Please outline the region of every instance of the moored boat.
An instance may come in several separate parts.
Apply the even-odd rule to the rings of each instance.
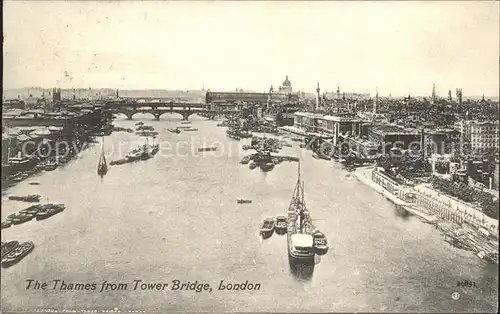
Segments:
[[[42,208],[36,214],[36,218],[37,220],[41,220],[46,219],[58,213],[63,211],[66,207],[62,204],[49,204],[42,206]]]
[[[27,214],[36,215],[42,207],[42,205],[38,204],[29,207],[25,209],[20,211],[21,212],[23,212]]]
[[[128,162],[129,162],[129,160],[125,158],[125,159],[114,160],[110,162],[110,165],[119,165],[124,164]]]
[[[18,213],[15,213],[8,215],[6,218],[7,221],[11,221],[15,218],[17,217]]]
[[[12,223],[10,220],[6,220],[6,221],[1,222],[1,229],[3,229],[11,227]]]
[[[241,159],[240,163],[243,164],[247,164],[251,161],[252,157],[252,155],[247,155],[249,156],[245,156]]]
[[[3,258],[2,259],[1,263],[3,268],[9,267],[17,263],[30,253],[34,248],[34,246],[33,242],[29,241],[18,245],[15,249],[11,251]]]
[[[313,247],[314,242],[312,233],[314,229],[310,215],[305,202],[303,182],[301,181],[300,172],[300,163],[299,161],[298,170],[298,178],[290,204],[287,213],[288,217],[287,236],[288,253],[290,266],[294,267],[299,264],[303,264],[314,265],[314,260],[315,252]]]
[[[313,233],[313,237],[315,253],[319,255],[323,255],[327,253],[328,251],[328,243],[326,238],[324,234],[318,230]]]
[[[24,223],[29,221],[33,219],[33,215],[25,213],[19,213],[21,214],[17,214],[11,221],[12,221],[12,224],[16,225]]]
[[[287,229],[287,218],[284,216],[277,216],[276,218],[276,222],[275,231],[276,233],[281,235],[286,233]]]
[[[20,172],[22,173],[19,173],[10,177],[9,179],[15,182],[19,182],[25,179],[30,175],[24,172]]]
[[[2,178],[9,177],[12,181],[18,181],[13,179],[15,179],[17,174],[26,172],[35,167],[39,161],[38,157],[30,155],[23,155],[20,151],[16,157],[10,157],[10,137],[9,139],[9,145],[7,151],[7,159],[5,163],[2,162]]]
[[[46,171],[52,171],[56,169],[59,165],[57,161],[53,160],[52,161],[48,161],[47,164],[46,162],[43,169]]]
[[[260,230],[260,235],[265,239],[271,237],[274,231],[275,226],[275,222],[274,218],[266,218],[263,222],[261,227]]]
[[[19,245],[19,242],[17,241],[10,241],[8,242],[2,242],[1,245],[1,259],[2,259],[12,251]]]
[[[330,160],[331,158],[331,157],[321,152],[313,152],[312,157],[316,159]]]
[[[178,133],[182,132],[177,128],[173,129],[168,129],[169,132],[174,133],[180,134]]]
[[[140,125],[135,129],[138,131],[154,131],[154,127],[149,125]]]
[[[39,202],[41,196],[37,194],[29,194],[31,195],[23,196],[9,196],[8,199],[11,200],[29,202]]]
[[[274,169],[274,163],[270,161],[263,161],[259,163],[261,170],[266,172],[270,171]]]
[[[198,152],[211,151],[216,151],[217,149],[217,147],[204,147],[202,148],[198,148]]]
[[[189,128],[187,129],[183,130],[185,131],[198,131],[198,129],[196,128]]]

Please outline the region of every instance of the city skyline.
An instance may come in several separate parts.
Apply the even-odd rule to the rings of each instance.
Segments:
[[[498,5],[494,3],[460,2],[406,3],[274,2],[194,2],[190,3],[154,2],[101,3],[77,2],[7,2],[4,7],[4,89],[27,88],[31,86],[71,88],[112,88],[132,90],[162,89],[173,90],[233,90],[241,88],[245,90],[267,91],[272,84],[275,91],[288,74],[294,91],[314,92],[318,81],[323,92],[336,91],[337,87],[346,92],[374,94],[378,85],[379,95],[405,96],[409,94],[420,96],[431,95],[433,83],[439,97],[446,98],[449,89],[455,97],[455,88],[464,88],[464,95],[498,97],[498,36]]]

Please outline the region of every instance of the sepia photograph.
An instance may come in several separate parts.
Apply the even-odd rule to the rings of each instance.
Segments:
[[[500,3],[494,1],[24,1],[3,1],[2,163],[1,174],[1,313],[498,313],[499,185]]]

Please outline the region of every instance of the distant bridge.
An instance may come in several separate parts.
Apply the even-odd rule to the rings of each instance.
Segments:
[[[121,113],[127,116],[128,120],[132,120],[133,115],[140,113],[151,113],[157,121],[163,113],[177,113],[182,115],[183,120],[187,120],[193,114],[197,114],[209,118],[213,118],[215,111],[211,110],[211,106],[203,103],[177,102],[171,100],[155,98],[142,98],[138,99],[132,98],[128,98],[115,101],[106,102],[103,108],[104,111],[115,113]]]

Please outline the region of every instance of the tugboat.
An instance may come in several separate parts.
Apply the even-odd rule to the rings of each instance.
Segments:
[[[126,159],[130,162],[131,161],[135,161],[141,159],[145,153],[145,145],[141,145],[143,146],[140,146],[136,149],[130,152],[126,155]]]
[[[287,213],[288,214],[287,239],[289,261],[289,265],[293,267],[300,264],[310,265],[314,265],[314,258],[315,254],[313,245],[314,245],[312,232],[314,227],[305,203],[304,190],[303,183],[300,177],[300,163],[299,161],[298,170],[298,179],[295,187],[293,196],[289,205]]]
[[[1,264],[2,262],[2,267],[5,268],[9,267],[17,263],[30,253],[34,248],[34,246],[33,242],[29,241],[23,243],[19,245],[13,250],[11,251],[3,258],[2,259]]]
[[[8,242],[1,242],[1,259],[2,259],[12,251],[19,245],[19,242],[17,241],[12,241]]]
[[[287,218],[284,216],[277,216],[276,218],[276,222],[275,231],[277,234],[282,235],[286,233],[287,229]]]
[[[315,253],[319,255],[323,255],[327,253],[328,251],[328,245],[327,240],[324,234],[318,230],[316,231],[315,231],[313,235],[314,241],[314,245]]]
[[[144,152],[142,156],[141,155],[141,159],[145,160],[153,157],[159,150],[159,144],[157,144],[149,145],[147,138],[144,147]]]
[[[173,129],[168,129],[169,132],[179,134],[181,131],[177,128]]]
[[[9,140],[7,152],[7,159],[4,164],[2,161],[2,178],[9,177],[14,181],[20,181],[24,179],[18,180],[14,180],[15,175],[33,168],[38,164],[39,158],[35,156],[29,155],[24,155],[20,152],[18,152],[17,157],[10,157],[11,151],[10,152],[11,143],[11,139],[9,136]],[[8,135],[8,129],[7,132]]]
[[[271,237],[274,231],[275,225],[275,220],[272,218],[266,218],[263,222],[263,223],[260,230],[260,234],[264,240],[268,238]]]
[[[105,158],[104,149],[104,139],[103,142],[101,153],[98,164],[97,170],[97,174],[102,177],[107,174],[108,168],[107,163]]]
[[[159,144],[153,144],[151,148],[151,153],[153,156],[157,154],[155,153],[158,153],[159,149]]]

